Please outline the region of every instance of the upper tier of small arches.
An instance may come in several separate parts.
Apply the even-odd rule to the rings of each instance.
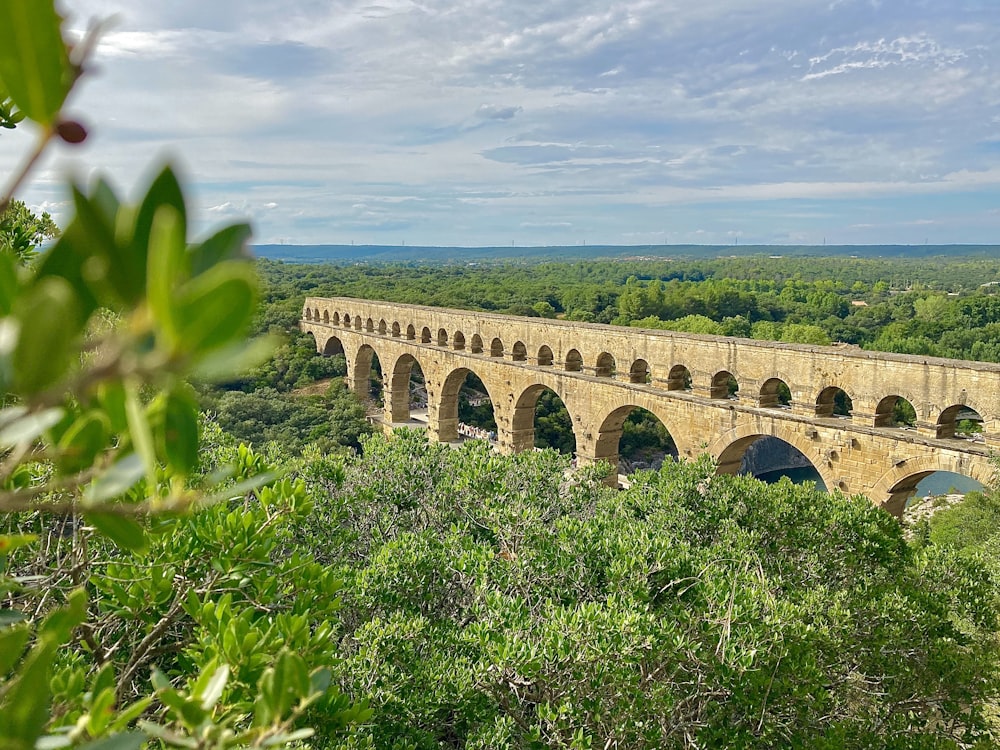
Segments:
[[[985,427],[988,435],[996,432],[1000,413],[1000,365],[868,352],[851,347],[821,347],[520,317],[341,298],[308,298],[303,311],[304,321],[507,361],[518,365],[564,371],[592,377],[611,379],[639,387],[722,400],[733,400],[766,409],[788,409],[821,418],[851,418],[878,428],[917,427],[939,438],[947,438]]]

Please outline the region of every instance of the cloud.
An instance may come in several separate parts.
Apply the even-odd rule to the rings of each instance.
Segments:
[[[995,147],[1000,106],[999,18],[982,0],[899,0],[879,6],[867,0],[720,0],[698,4],[680,0],[376,0],[287,0],[176,0],[170,3],[130,3],[125,0],[64,0],[80,29],[88,17],[119,13],[121,22],[101,41],[96,72],[74,95],[73,109],[87,115],[92,134],[83,148],[48,161],[25,196],[33,205],[64,203],[60,184],[66,171],[89,172],[96,164],[129,187],[164,153],[182,162],[204,219],[251,215],[260,241],[319,242],[404,238],[413,244],[529,243],[567,225],[590,242],[621,241],[647,236],[726,241],[727,232],[741,231],[741,241],[803,235],[898,240],[920,219],[932,220],[955,241],[984,241],[1000,236],[1000,219],[988,211],[999,184],[1000,150]],[[28,143],[18,132],[0,137],[0,163],[15,163]],[[961,203],[978,207],[978,222],[945,219],[971,213]]]
[[[506,120],[510,120],[523,110],[521,106],[509,106],[491,105],[483,104],[476,110],[476,116],[483,119]]]

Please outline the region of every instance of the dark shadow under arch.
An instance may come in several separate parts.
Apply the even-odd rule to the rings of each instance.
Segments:
[[[911,402],[902,396],[893,394],[881,399],[876,408],[874,420],[874,427],[897,428],[914,427],[916,420],[916,412]]]
[[[572,349],[567,352],[565,359],[565,371],[580,372],[583,368],[583,360],[581,355],[577,349]]]
[[[551,348],[546,345],[544,345],[539,348],[537,356],[537,363],[539,366],[548,367],[553,365],[554,360]]]
[[[853,410],[853,402],[849,395],[841,388],[837,386],[828,386],[821,391],[816,400],[815,413],[816,417],[850,417]]]
[[[790,390],[786,382],[779,378],[769,378],[761,387],[759,397],[759,406],[762,408],[780,408],[789,407],[791,400],[791,395]]]

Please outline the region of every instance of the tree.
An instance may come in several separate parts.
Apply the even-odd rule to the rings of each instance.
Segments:
[[[58,229],[48,212],[38,215],[31,211],[23,201],[12,200],[4,211],[0,213],[0,252],[11,254],[19,263],[23,264],[35,257],[37,247],[47,239],[54,239],[58,234]]]
[[[308,642],[317,624],[307,614],[316,604],[288,595],[302,571],[329,596],[337,580],[307,559],[287,555],[275,533],[283,517],[304,507],[304,485],[276,479],[246,447],[235,451],[233,467],[201,466],[197,404],[184,380],[195,373],[209,379],[261,361],[272,343],[244,339],[255,310],[258,286],[245,252],[247,225],[228,226],[199,243],[188,240],[184,193],[171,168],[161,170],[136,205],[125,204],[105,180],[73,188],[74,215],[53,247],[31,268],[22,268],[32,244],[52,227],[11,200],[30,168],[55,140],[78,143],[87,133],[62,113],[63,104],[85,67],[93,35],[69,47],[62,40],[61,21],[51,0],[8,0],[0,5],[0,102],[4,102],[4,125],[15,124],[6,100],[37,126],[38,143],[0,200],[11,251],[0,254],[0,514],[0,748],[77,747],[136,750],[150,737],[165,746],[196,748],[263,747],[303,739],[310,731],[292,731],[292,724],[323,697],[331,677],[323,663],[332,661],[329,644]],[[334,697],[330,721],[345,724],[366,716],[366,710]],[[164,665],[145,688],[145,671],[156,658]]]

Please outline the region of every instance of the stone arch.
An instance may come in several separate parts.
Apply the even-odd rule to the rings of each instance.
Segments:
[[[325,324],[329,324],[330,322],[330,315],[329,310],[324,310],[322,314],[323,323]]]
[[[431,330],[426,326],[422,328],[421,335],[421,344],[431,344]]]
[[[332,318],[332,325],[339,326],[341,322],[339,312],[334,312]]]
[[[595,375],[598,377],[613,377],[616,372],[616,365],[614,357],[609,352],[602,352],[597,357],[595,365]]]
[[[359,314],[354,317],[354,329],[360,331],[362,328],[362,320]]]
[[[535,445],[535,421],[537,405],[541,396],[547,392],[551,392],[559,399],[569,413],[569,407],[566,403],[566,398],[553,388],[542,384],[532,384],[522,391],[515,402],[514,410],[511,421],[512,447],[514,453],[533,449]],[[579,444],[575,427],[576,422],[570,411],[570,429],[573,434],[574,444]]]
[[[411,382],[414,363],[423,374],[423,368],[418,359],[409,353],[404,353],[397,357],[385,379],[387,390],[387,415],[390,422],[394,423],[407,422],[411,417]]]
[[[384,336],[387,332],[387,323],[384,319],[380,319],[378,326],[378,333]]]
[[[373,347],[368,344],[363,344],[355,354],[353,363],[349,364],[349,371],[351,375],[351,380],[355,387],[364,390],[356,395],[363,399],[367,399],[372,397],[370,386],[372,373],[373,359],[378,358],[381,366],[381,360]]]
[[[448,334],[445,328],[440,328],[437,333],[436,342],[437,346],[443,347],[447,347],[448,343]]]
[[[900,395],[892,394],[881,399],[875,408],[874,427],[896,428],[903,427],[911,427],[915,425],[916,417],[915,408],[911,401]],[[905,414],[907,406],[912,414],[912,419],[900,422],[896,417],[900,410],[900,406]]]
[[[414,326],[412,323],[408,325],[406,331],[406,339],[411,341],[416,339],[416,331]]]
[[[718,474],[734,474],[738,472],[744,455],[751,444],[761,437],[774,437],[792,446],[807,458],[820,476],[828,490],[841,487],[828,460],[816,462],[816,444],[804,435],[798,433],[793,428],[775,423],[769,433],[762,432],[751,423],[726,431],[709,446],[709,453],[716,458]]]
[[[550,347],[546,345],[542,345],[538,350],[537,359],[537,365],[545,367],[552,366],[554,361],[553,353]]]
[[[516,341],[512,347],[511,356],[512,361],[521,362],[527,361],[527,350],[525,344],[521,341]]]
[[[306,307],[305,312],[305,317],[306,321],[310,321],[313,319],[312,316],[312,311],[310,308]]]
[[[681,364],[676,364],[670,370],[668,374],[667,385],[667,390],[671,391],[688,390],[692,390],[692,378],[690,370],[685,366]]]
[[[375,325],[373,320],[370,316],[365,322],[365,332],[373,333],[375,329]]]
[[[452,340],[452,348],[455,350],[464,350],[466,346],[466,342],[464,334],[460,331],[456,331],[453,335]]]
[[[647,361],[643,359],[637,359],[631,365],[629,373],[629,382],[635,384],[649,384],[652,380],[652,375]]]
[[[984,420],[980,412],[965,404],[955,404],[942,410],[936,422],[936,437],[943,439],[951,438],[968,439],[976,439],[976,435],[982,431]],[[972,429],[964,429],[968,426]]]
[[[994,480],[994,469],[985,457],[976,460],[972,457],[963,454],[955,455],[938,454],[940,455],[906,460],[897,464],[887,471],[875,482],[869,495],[872,501],[896,517],[902,516],[907,501],[914,493],[919,482],[931,474],[938,471],[950,472],[970,477],[988,487]]]
[[[710,387],[710,398],[717,399],[728,399],[735,398],[739,388],[738,382],[732,373],[727,370],[721,370],[712,377]]]
[[[453,442],[459,439],[459,423],[458,416],[459,394],[468,374],[473,372],[483,384],[494,407],[496,416],[497,401],[488,381],[472,368],[459,367],[449,373],[444,380],[436,402],[437,425],[437,439],[442,442]]]
[[[483,341],[481,336],[477,333],[472,336],[470,349],[473,354],[483,354]]]
[[[575,349],[571,349],[566,354],[564,367],[566,371],[579,372],[583,370],[583,360],[579,351]]]
[[[490,352],[490,356],[497,358],[502,357],[504,353],[504,349],[503,344],[500,338],[494,338],[491,343]]]
[[[320,312],[318,308],[314,308],[313,311],[313,319],[318,322],[320,319]]]
[[[345,350],[342,340],[336,336],[330,336],[326,341],[323,347],[322,352],[324,356],[332,356],[338,354],[345,354]]]
[[[759,397],[759,406],[762,408],[782,408],[790,405],[791,397],[791,392],[789,387],[783,379],[777,377],[773,377],[766,380],[761,387]]]
[[[820,417],[850,416],[853,406],[853,402],[849,395],[840,386],[826,386],[817,397],[815,407],[815,416]]]
[[[349,328],[351,327],[352,320],[349,314],[345,313],[343,317],[343,323],[344,327]]]
[[[668,454],[677,459],[680,453],[680,445],[667,425],[667,421],[658,409],[652,409],[637,403],[629,402],[615,407],[600,421],[596,437],[594,459],[609,462],[614,468],[614,472],[608,479],[610,484],[617,486],[617,476],[620,471],[620,444],[624,429],[625,422],[634,410],[641,409],[651,414],[666,430],[674,445],[674,450]]]
[[[392,337],[399,338],[401,335],[401,329],[400,325],[398,321],[394,321],[391,328],[391,333]]]
[[[306,330],[303,332],[313,338],[315,350],[319,353],[322,353],[323,349],[319,344],[316,335],[313,330]]]

